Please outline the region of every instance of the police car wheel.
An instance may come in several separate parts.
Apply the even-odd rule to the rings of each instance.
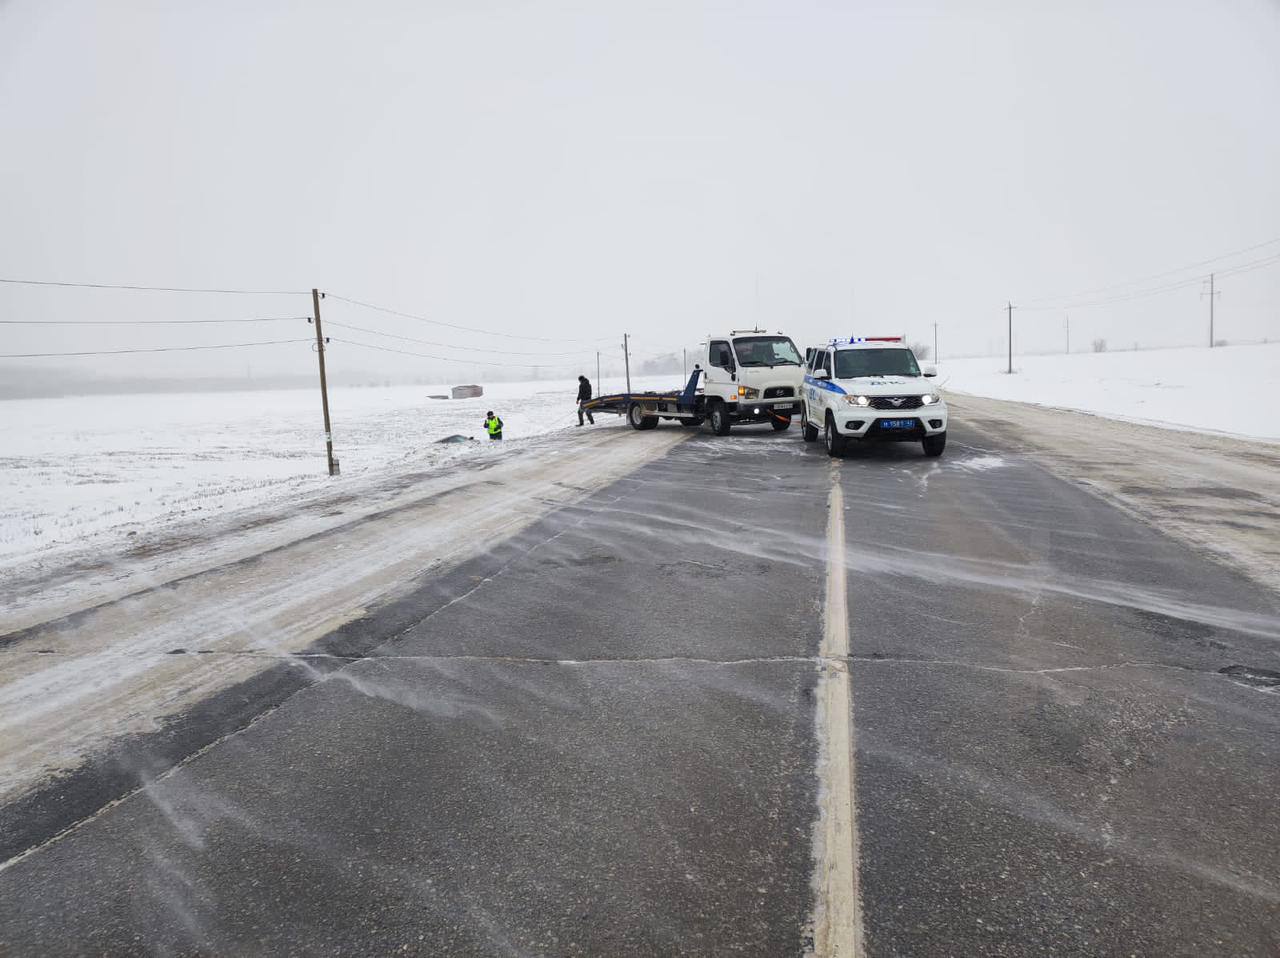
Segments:
[[[819,430],[807,419],[807,409],[802,412],[802,437],[805,442],[813,442],[817,440],[819,435]]]
[[[946,434],[945,432],[938,435],[925,437],[922,441],[925,456],[934,457],[940,456],[944,452],[946,441]]]
[[[827,452],[829,456],[835,458],[842,457],[845,452],[846,442],[845,437],[840,436],[836,430],[834,419],[829,415],[825,422],[824,439]]]

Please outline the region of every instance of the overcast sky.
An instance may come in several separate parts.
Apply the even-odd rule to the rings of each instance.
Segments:
[[[504,336],[464,333],[325,300],[325,318],[407,336],[493,350],[492,362],[559,362],[514,353],[594,350],[589,340],[632,332],[642,356],[693,344],[709,331],[758,323],[806,342],[839,334],[906,334],[927,342],[938,322],[942,356],[1003,351],[1004,306],[1125,283],[1280,237],[1280,5],[1272,0],[1031,3],[778,3],[224,2],[0,1],[0,277],[79,282],[291,290],[321,289]],[[304,316],[310,299],[0,287],[0,319],[95,320]],[[1020,349],[1062,348],[1068,316],[1074,349],[1101,335],[1114,346],[1206,340],[1206,306],[1198,286],[1072,310],[1015,313]],[[289,339],[311,334],[305,321],[220,326],[0,328],[1,353]],[[304,344],[239,351],[88,358],[84,367],[127,374],[311,372],[315,359]],[[1280,338],[1280,265],[1224,276],[1217,310],[1222,338]],[[1187,272],[1060,301],[1073,304],[1126,295],[1280,254],[1276,243]],[[422,361],[335,343],[331,365],[400,375]],[[333,327],[331,336],[450,356],[483,357]]]

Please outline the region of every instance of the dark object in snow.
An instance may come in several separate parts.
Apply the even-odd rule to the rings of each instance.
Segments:
[[[454,386],[451,391],[453,399],[477,398],[483,395],[483,387],[479,385],[466,385]]]
[[[445,400],[449,399],[449,396],[441,394],[430,394],[427,398],[434,400]]]
[[[454,434],[437,440],[437,444],[453,444],[476,441],[473,437],[469,437],[458,434]]]

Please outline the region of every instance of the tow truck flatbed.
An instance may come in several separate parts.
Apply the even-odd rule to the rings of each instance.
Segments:
[[[655,429],[660,419],[674,419],[687,426],[699,426],[704,420],[704,398],[698,391],[698,382],[703,370],[696,366],[684,390],[625,392],[603,395],[584,402],[581,408],[592,412],[610,413],[627,416],[630,425],[637,430]]]

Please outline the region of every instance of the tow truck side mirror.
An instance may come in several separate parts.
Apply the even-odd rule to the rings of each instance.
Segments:
[[[937,366],[930,364],[922,367],[922,376],[930,378],[938,376]]]

